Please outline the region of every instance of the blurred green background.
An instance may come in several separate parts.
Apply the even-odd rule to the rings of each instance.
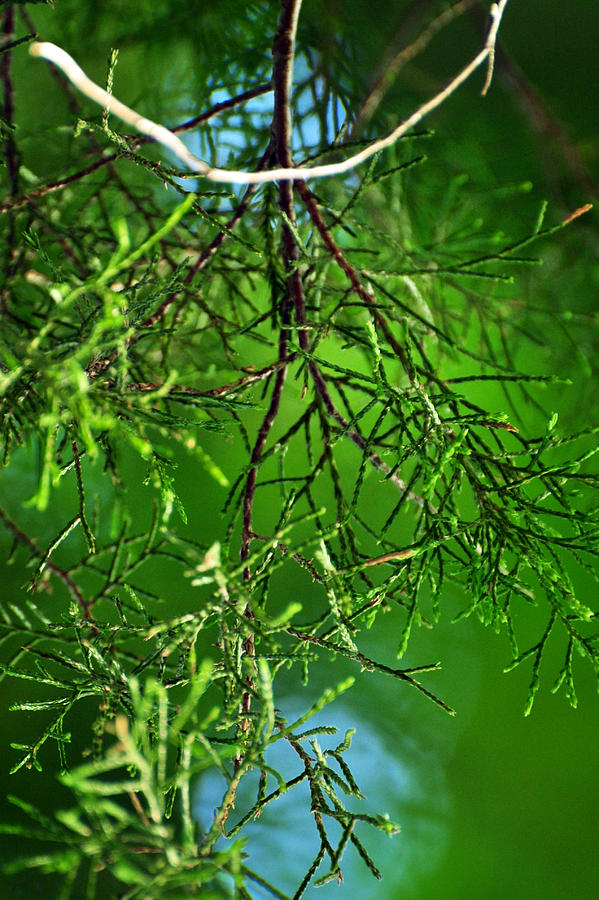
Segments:
[[[327,715],[342,729],[361,721],[351,759],[366,797],[403,826],[399,838],[380,840],[374,855],[385,879],[374,883],[359,859],[346,858],[344,884],[309,890],[307,896],[416,900],[468,898],[479,900],[551,900],[596,898],[599,890],[599,723],[596,684],[587,667],[578,668],[579,709],[572,711],[563,695],[553,696],[548,689],[561,664],[557,654],[529,719],[522,716],[529,675],[527,668],[503,675],[510,653],[506,642],[473,621],[449,624],[465,598],[447,595],[440,628],[416,635],[405,664],[443,659],[433,688],[458,711],[455,719],[380,677],[365,673],[354,690]],[[516,239],[532,227],[541,202],[549,200],[549,221],[556,222],[595,197],[599,178],[599,92],[596,87],[599,5],[591,0],[567,3],[548,0],[510,0],[500,35],[508,55],[499,54],[494,85],[485,101],[479,98],[480,80],[474,79],[426,124],[436,130],[427,147],[429,165],[423,190],[441,192],[454,175],[467,175],[468,216],[492,216],[495,227]],[[165,118],[165,108],[186,111],[194,52],[203,52],[202,27],[223,37],[211,50],[220,58],[228,52],[231,24],[244,2],[108,2],[101,4],[57,0],[55,7],[28,7],[41,37],[63,45],[100,81],[111,46],[121,48],[116,93],[134,101],[143,97],[147,114]],[[597,216],[595,210],[538,250],[545,265],[526,271],[513,287],[524,300],[545,310],[544,327],[535,346],[522,342],[528,369],[571,376],[574,385],[547,393],[541,400],[549,411],[558,410],[564,428],[598,422],[597,314],[599,283]],[[393,32],[413,36],[409,18],[444,8],[438,3],[357,1],[348,4],[306,0],[302,16],[306,28],[322,28],[323,50],[332,21],[350,50],[354,79],[367,85]],[[61,173],[73,130],[65,128],[60,145],[53,130],[58,123],[70,124],[62,97],[42,64],[30,60],[24,47],[14,54],[17,122],[32,168],[49,179]],[[424,54],[408,67],[381,106],[373,129],[397,119],[460,67],[479,40],[476,20],[467,14],[437,37]],[[226,491],[182,459],[176,478],[196,538],[209,541],[214,532],[214,508],[221,507]],[[276,839],[262,821],[256,825],[251,848],[266,865],[282,858],[281,879],[292,889],[295,857],[310,859],[310,839],[288,808],[289,826]],[[50,808],[64,801],[52,778],[25,771],[9,779],[10,758],[0,766],[1,792],[22,795]],[[24,450],[19,464],[0,475],[3,504],[33,530],[34,514],[19,507],[35,459]],[[1,727],[25,741],[37,732],[37,716],[5,712],[20,688],[5,681],[1,687]],[[394,659],[396,631],[388,621],[368,635],[380,658]],[[54,888],[29,880],[2,892],[8,898],[55,897]],[[277,6],[273,1],[262,48],[250,48],[258,71],[268,63]],[[8,567],[2,575],[4,597],[19,597],[23,573]],[[208,782],[198,786],[197,808],[200,818],[216,787]],[[147,501],[141,473],[132,472],[141,508]],[[501,189],[530,182],[531,188],[502,200]],[[596,584],[579,584],[585,600],[596,605]],[[315,694],[333,679],[323,670],[309,689]],[[297,688],[290,683],[281,706],[292,711]],[[207,451],[222,458],[220,438],[206,438]],[[193,103],[202,109],[201,87],[194,78]],[[233,452],[222,463],[226,471],[236,471]],[[5,559],[11,543],[2,533],[0,540]],[[39,141],[39,128],[53,138],[43,146]],[[89,741],[82,722],[82,747]],[[60,519],[60,496],[53,510]],[[7,855],[18,848],[5,842]],[[197,34],[200,47],[189,47]],[[537,412],[525,411],[534,423]]]

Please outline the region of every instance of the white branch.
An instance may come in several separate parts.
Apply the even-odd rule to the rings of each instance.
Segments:
[[[41,57],[57,65],[71,82],[86,96],[142,133],[167,147],[192,171],[215,182],[251,184],[332,176],[348,171],[394,143],[438,107],[466,81],[474,71],[486,62],[488,67],[483,93],[487,91],[491,80],[497,35],[501,19],[508,0],[501,0],[490,7],[491,22],[483,48],[466,67],[447,84],[444,89],[424,104],[386,136],[374,142],[356,154],[338,163],[292,168],[278,168],[257,172],[248,172],[215,168],[192,154],[181,140],[167,128],[140,115],[91,81],[69,54],[54,44],[47,42],[34,42],[30,47],[30,55]]]

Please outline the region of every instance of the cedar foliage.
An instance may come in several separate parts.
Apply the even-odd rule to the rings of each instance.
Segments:
[[[514,359],[513,340],[531,338],[530,312],[515,309],[512,282],[566,223],[547,227],[543,208],[527,234],[506,239],[497,229],[473,223],[466,186],[455,176],[438,205],[427,153],[433,136],[422,128],[345,178],[231,190],[190,178],[174,161],[77,96],[60,75],[37,68],[44,92],[62,92],[69,107],[64,124],[50,124],[33,96],[30,123],[15,128],[13,63],[39,28],[33,4],[3,4],[5,42],[2,57],[4,172],[0,346],[0,432],[6,494],[0,512],[21,591],[3,596],[1,612],[2,678],[20,680],[23,698],[14,708],[40,714],[37,739],[13,742],[13,771],[53,766],[56,753],[72,806],[52,816],[14,797],[24,815],[3,830],[41,840],[46,852],[13,861],[6,872],[34,868],[56,877],[62,896],[180,897],[252,896],[253,884],[272,896],[286,896],[243,855],[243,828],[281,795],[307,783],[319,847],[293,897],[300,898],[310,884],[341,877],[341,855],[352,847],[379,878],[364,825],[393,834],[398,827],[365,805],[351,770],[351,731],[327,750],[318,741],[336,729],[309,724],[312,717],[352,684],[335,678],[335,659],[381,674],[452,713],[433,687],[438,662],[401,667],[414,629],[437,624],[449,589],[466,597],[457,619],[470,615],[508,637],[513,662],[530,668],[527,715],[538,692],[546,647],[554,641],[564,660],[553,684],[576,706],[573,663],[577,654],[599,671],[593,611],[573,587],[578,567],[593,573],[598,550],[596,426],[563,435],[556,416],[541,412],[539,387],[560,381],[553,373],[532,373]],[[237,3],[215,4],[117,4],[121,30],[108,39],[122,47],[156,34],[167,49],[185,29],[188,52],[148,79],[145,111],[195,135],[202,156],[248,170],[334,157],[339,147],[359,147],[379,128],[356,77],[362,45],[347,22],[342,33],[327,3],[306,5],[299,32],[292,99],[286,93],[280,46],[291,3]],[[330,688],[295,721],[286,721],[276,702],[281,676],[307,683],[314,665],[328,665]],[[198,540],[185,496],[178,495],[178,465],[208,474],[216,486],[209,498],[212,540]],[[56,15],[68,39],[117,27],[97,3],[80,10],[65,2],[43,18],[48,32]],[[391,609],[401,613],[396,664],[364,653],[363,631]],[[220,771],[225,787],[212,821],[201,824],[193,814],[193,784],[206,772]],[[269,753],[278,741],[288,745],[297,765],[291,778],[271,768]],[[235,808],[237,788],[250,771],[260,774],[257,794],[250,808]],[[521,642],[518,611],[532,604],[539,610],[537,635]],[[91,716],[86,759],[70,752],[72,730]],[[119,85],[118,58],[113,53],[103,81]],[[281,123],[291,102],[293,134]],[[285,577],[298,589],[287,597]]]

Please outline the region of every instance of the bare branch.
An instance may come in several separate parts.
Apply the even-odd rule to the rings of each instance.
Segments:
[[[347,172],[387,147],[391,146],[435,109],[444,103],[480,66],[487,63],[488,69],[483,94],[487,91],[491,81],[497,33],[508,0],[500,0],[491,6],[491,23],[483,48],[441,91],[424,104],[386,136],[375,141],[358,153],[338,163],[307,167],[282,167],[263,172],[248,172],[215,168],[192,154],[179,138],[169,129],[142,116],[121,102],[91,81],[71,56],[62,49],[49,42],[35,42],[30,47],[30,54],[39,56],[57,65],[80,91],[131,126],[167,147],[191,170],[215,182],[249,184],[332,176]]]

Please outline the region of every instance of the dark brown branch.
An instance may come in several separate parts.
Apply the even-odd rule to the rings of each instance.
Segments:
[[[287,296],[284,300],[280,312],[281,326],[279,336],[278,362],[281,367],[277,372],[270,405],[258,433],[251,457],[251,467],[246,479],[243,503],[243,527],[241,543],[241,561],[246,560],[250,552],[252,529],[252,510],[258,466],[265,444],[278,410],[286,372],[290,298],[296,298],[301,288],[301,280],[297,265],[298,256],[294,238],[288,223],[295,223],[292,185],[285,180],[279,184],[279,205],[285,220],[282,225],[283,261],[287,277]],[[273,45],[273,75],[274,105],[272,131],[274,156],[280,166],[288,166],[293,164],[290,151],[291,129],[291,93],[295,39],[301,0],[282,0],[280,17]],[[244,575],[249,579],[249,571]]]
[[[406,373],[410,378],[410,373],[404,349],[395,337],[386,319],[376,307],[375,300],[371,293],[362,283],[356,269],[348,260],[334,239],[321,213],[315,198],[307,183],[303,181],[296,181],[296,187],[306,206],[311,218],[335,261],[349,279],[352,289],[368,307],[372,308],[373,319],[402,364]]]
[[[303,326],[306,322],[304,287],[299,269],[299,250],[288,222],[295,227],[296,216],[293,198],[293,185],[285,180],[280,185],[280,207],[286,219],[283,225],[283,248],[285,269],[288,273],[288,290],[293,299],[300,346],[307,353],[310,349],[308,334]],[[291,133],[290,106],[291,77],[289,67],[289,61],[293,46],[286,37],[274,45],[279,48],[284,71],[280,79],[275,79],[275,110],[278,95],[281,109],[277,123],[280,132],[276,132],[279,138],[276,151],[281,166],[293,166],[293,160],[289,149]],[[354,290],[367,304],[372,304],[373,300],[361,283],[355,269],[348,263],[328,230],[310,190],[305,181],[297,181],[296,185],[300,194],[332,255],[351,281]],[[366,450],[366,441],[356,429],[348,428],[348,423],[333,403],[324,378],[315,361],[310,360],[309,369],[316,391],[330,416],[342,427],[361,450]],[[373,464],[387,475],[392,471],[375,452],[369,451],[369,458]],[[388,328],[384,328],[385,335],[403,362],[403,351]],[[284,1],[283,5],[288,23],[297,12],[298,4]],[[390,478],[400,490],[406,490],[406,484],[394,475]],[[377,321],[383,317],[379,313]]]
[[[220,113],[233,108],[259,96],[261,96],[273,90],[271,82],[267,82],[245,91],[233,97],[215,104],[207,110],[199,115],[188,120],[170,129],[175,133],[181,133],[195,128],[199,125],[203,124]],[[140,138],[139,143],[143,144],[151,142],[150,138]]]
[[[249,557],[253,532],[252,523],[252,514],[257,476],[262,453],[278,412],[287,371],[288,344],[291,298],[296,298],[301,290],[301,280],[297,265],[297,250],[289,223],[294,223],[293,188],[287,180],[279,184],[279,204],[284,220],[282,227],[283,262],[287,277],[287,295],[283,301],[280,313],[280,326],[278,350],[278,360],[280,367],[277,372],[268,410],[262,422],[251,454],[250,469],[246,478],[242,503],[243,517],[240,556],[242,563]],[[274,154],[280,167],[292,165],[290,149],[291,131],[291,93],[296,33],[301,0],[282,0],[280,17],[273,45],[273,74],[274,104],[272,130]],[[249,674],[246,679],[248,690],[244,692],[242,699],[243,718],[240,727],[241,734],[248,731],[251,725],[249,716],[253,684],[252,678]],[[243,643],[243,651],[247,659],[253,660],[255,656],[255,637],[251,629]],[[248,602],[243,613],[249,620],[253,619],[253,613]],[[246,581],[252,575],[247,567],[242,575]],[[240,768],[242,757],[236,757],[235,768]]]
[[[5,139],[5,150],[10,196],[15,197],[18,192],[18,161],[17,150],[12,129],[14,117],[14,92],[11,72],[12,50],[5,50],[0,59],[0,80],[2,84],[3,94],[2,114],[7,127]],[[14,7],[11,2],[5,9],[2,24],[2,34],[6,40],[10,40],[14,33]]]
[[[14,198],[18,194],[19,184],[19,164],[18,153],[14,133],[14,93],[11,70],[12,58],[12,49],[6,49],[3,53],[0,60],[0,81],[3,93],[2,104],[2,113],[5,133],[4,142],[5,157],[10,197]],[[7,256],[4,267],[4,276],[7,282],[14,272],[15,265],[14,254],[16,237],[14,218],[10,217],[7,225],[6,244],[6,252]],[[5,41],[10,42],[14,35],[14,7],[11,2],[5,9],[2,22],[2,34]],[[2,307],[5,308],[5,295],[2,299]]]
[[[110,154],[110,156],[104,157],[71,175],[52,183],[32,191],[24,196],[13,200],[5,201],[0,207],[0,214],[19,208],[26,206],[41,197],[61,189],[66,186],[83,178],[117,159],[118,154]]]

